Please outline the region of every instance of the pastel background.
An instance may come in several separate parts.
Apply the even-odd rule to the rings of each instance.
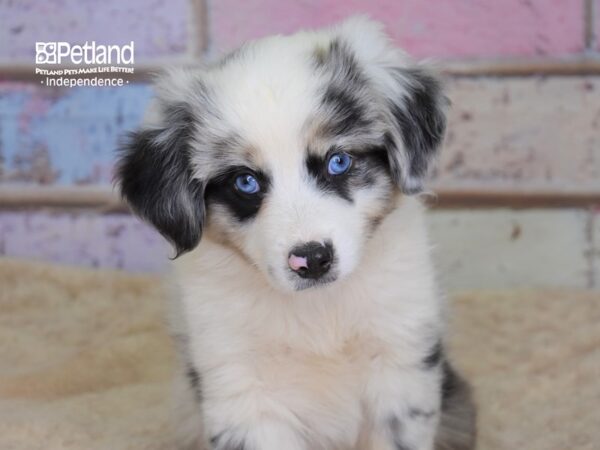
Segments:
[[[451,289],[478,287],[551,287],[600,288],[600,39],[600,0],[297,0],[122,0],[0,0],[0,255],[78,265],[154,272],[164,270],[170,250],[161,237],[128,213],[113,191],[111,181],[116,145],[121,133],[138,125],[153,91],[147,83],[149,74],[165,66],[201,59],[211,60],[248,39],[332,23],[359,12],[382,21],[396,42],[417,57],[434,59],[445,75],[453,104],[446,144],[430,183],[439,196],[429,218],[443,281]],[[132,83],[120,88],[46,88],[34,74],[35,42],[56,40],[80,43],[88,39],[116,45],[135,41],[137,70]]]

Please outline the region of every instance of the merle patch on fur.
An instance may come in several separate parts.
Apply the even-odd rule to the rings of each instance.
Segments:
[[[322,128],[325,134],[336,136],[344,135],[366,129],[371,125],[373,121],[369,117],[367,109],[360,97],[361,92],[366,88],[367,83],[351,50],[342,42],[336,39],[331,43],[329,48],[325,53],[317,52],[316,60],[318,67],[329,73],[329,80],[323,93],[322,102],[325,110],[326,120]]]
[[[258,212],[265,196],[269,189],[270,182],[268,177],[264,172],[249,169],[245,167],[237,166],[225,169],[221,174],[210,180],[206,187],[205,194],[206,201],[208,205],[208,214],[210,214],[210,205],[214,203],[224,205],[238,221],[242,222],[253,218]],[[250,195],[239,192],[235,187],[235,179],[237,176],[246,173],[250,173],[256,178],[260,185],[260,192]]]
[[[384,220],[385,216],[382,215],[380,216],[373,217],[369,219],[369,234],[372,235],[382,222]]]
[[[364,79],[355,57],[352,51],[347,44],[338,38],[334,38],[330,43],[328,48],[324,51],[317,50],[315,54],[315,62],[317,68],[328,71],[333,74],[335,78],[347,84],[363,83]]]
[[[396,68],[392,73],[397,80],[408,91],[407,95],[390,102],[389,106],[403,141],[403,145],[407,153],[409,167],[408,174],[415,179],[420,179],[425,176],[429,162],[436,152],[443,139],[446,126],[446,119],[444,110],[447,100],[443,93],[439,82],[432,76],[420,69]],[[392,157],[397,157],[398,145],[389,134],[386,138]],[[396,160],[396,171],[400,180],[400,162]]]
[[[404,108],[393,107],[393,113],[402,131],[403,140],[411,158],[411,176],[422,176],[426,173],[428,159],[437,149],[444,135],[446,124],[446,118],[442,110],[444,98],[438,81],[430,75],[417,69],[404,69],[404,75],[411,79],[410,90]]]
[[[410,408],[408,412],[409,417],[412,419],[428,420],[436,416],[436,411],[431,410],[427,410],[427,411],[420,408]]]
[[[441,341],[442,340],[438,340],[434,346],[430,350],[427,356],[423,360],[424,367],[427,369],[431,369],[439,365],[443,357],[443,345]]]
[[[352,157],[352,165],[347,173],[339,175],[330,175],[327,168],[329,156],[337,151],[331,150],[325,157],[319,155],[309,154],[306,160],[306,166],[309,174],[316,182],[318,187],[324,192],[337,195],[351,203],[353,200],[353,191],[372,186],[377,182],[377,178],[383,176],[389,176],[387,155],[384,149],[377,147],[367,151],[349,153]]]
[[[354,96],[350,90],[331,84],[326,90],[322,100],[327,109],[327,120],[324,126],[325,133],[329,135],[337,136],[349,134],[354,130],[363,129],[369,126],[372,122],[366,117],[366,112],[359,99]]]
[[[132,133],[122,147],[116,177],[120,185],[121,193],[135,212],[156,227],[176,248],[176,257],[194,248],[200,240],[204,215],[203,193],[204,187],[202,182],[194,178],[190,161],[190,152],[189,143],[195,122],[193,115],[187,106],[182,104],[168,106],[165,111],[165,127],[158,129],[145,129]]]

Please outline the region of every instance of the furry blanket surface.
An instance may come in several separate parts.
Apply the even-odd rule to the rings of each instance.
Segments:
[[[72,450],[170,449],[169,414],[170,377],[174,360],[163,318],[163,294],[160,280],[155,277],[71,268],[0,259],[0,450]],[[450,352],[456,364],[473,384],[479,409],[479,450],[591,450],[600,448],[600,293],[561,291],[465,292],[451,300]]]

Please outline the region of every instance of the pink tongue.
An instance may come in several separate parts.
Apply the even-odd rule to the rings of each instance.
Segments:
[[[306,257],[300,257],[293,254],[289,257],[288,263],[291,269],[295,271],[296,271],[302,268],[307,268],[307,261]]]

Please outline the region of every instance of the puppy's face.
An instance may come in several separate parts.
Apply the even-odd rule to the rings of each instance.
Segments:
[[[231,248],[257,267],[272,284],[284,290],[299,290],[339,280],[359,267],[364,246],[393,207],[398,194],[418,192],[429,161],[442,139],[445,125],[444,111],[445,100],[435,79],[391,47],[377,25],[358,18],[326,31],[265,39],[246,46],[209,69],[172,71],[158,82],[154,117],[147,126],[132,135],[125,147],[117,174],[123,194],[137,213],[150,222],[175,245],[178,254],[194,249],[202,234]]]

